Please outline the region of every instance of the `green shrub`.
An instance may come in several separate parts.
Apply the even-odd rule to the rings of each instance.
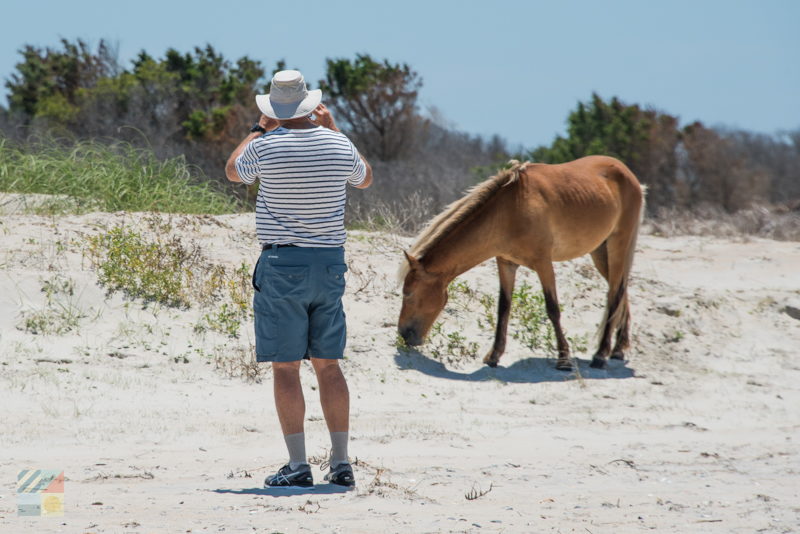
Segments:
[[[512,294],[511,312],[509,323],[512,337],[530,349],[556,350],[555,332],[548,316],[544,297],[540,289],[523,282]],[[454,280],[448,287],[448,306],[465,312],[478,311],[477,324],[480,330],[494,333],[496,326],[496,297],[473,289],[466,281]],[[446,332],[444,322],[436,322],[431,328],[427,341],[431,355],[437,359],[450,362],[477,357],[478,344],[467,340],[460,330]],[[588,336],[580,335],[566,337],[573,351],[583,352],[587,350]],[[398,336],[396,346],[402,350],[408,350],[402,339]]]
[[[526,282],[522,282],[512,294],[510,324],[512,331],[512,336],[531,349],[546,348],[553,348],[555,344],[555,337],[553,328],[547,314],[543,295],[539,289],[535,289]],[[448,288],[448,294],[452,305],[468,310],[474,309],[473,303],[477,302],[480,306],[480,314],[477,319],[478,326],[481,330],[494,331],[497,322],[496,311],[497,303],[495,297],[472,289],[469,285],[461,281],[454,281]]]
[[[450,363],[454,363],[458,361],[462,361],[466,358],[473,358],[477,357],[479,347],[476,342],[468,342],[465,336],[459,331],[446,332],[442,322],[436,322],[431,328],[427,341],[431,355],[436,359]]]
[[[544,296],[538,289],[534,290],[527,282],[523,282],[512,294],[511,318],[515,321],[513,333],[513,337],[531,349],[555,347],[555,339],[553,327],[547,315]]]
[[[99,282],[110,292],[119,290],[131,298],[138,298],[176,307],[190,307],[188,288],[194,271],[200,267],[200,253],[196,245],[186,249],[178,237],[172,237],[165,240],[148,241],[139,233],[127,230],[122,227],[114,227],[106,233],[89,237],[87,252],[90,260],[97,271]]]
[[[222,300],[221,304],[217,304],[214,310],[204,315],[199,324],[195,328],[196,332],[207,329],[228,335],[230,337],[238,337],[241,321],[253,315],[250,273],[250,267],[243,263],[240,267],[230,272],[221,266],[215,266],[211,275],[205,280],[203,291],[205,295],[210,295],[212,302]]]
[[[488,294],[481,294],[479,298],[479,302],[482,308],[482,315],[479,316],[477,321],[479,328],[487,330],[494,330],[497,322],[496,314],[497,304],[494,297]]]
[[[237,338],[241,321],[252,316],[250,280],[250,266],[243,263],[238,268],[230,269],[222,265],[210,263],[195,243],[185,245],[180,237],[169,233],[169,225],[152,218],[148,222],[155,238],[148,238],[140,233],[117,226],[104,233],[89,237],[85,252],[97,273],[99,283],[110,292],[120,291],[128,297],[175,307],[188,308],[195,304],[209,311],[203,315],[195,331],[213,330]]]

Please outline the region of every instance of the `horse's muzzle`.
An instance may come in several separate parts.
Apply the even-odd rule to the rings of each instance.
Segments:
[[[406,344],[410,346],[418,346],[423,344],[423,340],[417,331],[415,327],[410,326],[408,327],[398,328],[398,332],[403,339]]]

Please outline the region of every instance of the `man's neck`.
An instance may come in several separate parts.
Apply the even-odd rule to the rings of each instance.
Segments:
[[[289,129],[309,129],[318,127],[306,117],[302,117],[298,118],[280,121],[281,128],[282,127]]]

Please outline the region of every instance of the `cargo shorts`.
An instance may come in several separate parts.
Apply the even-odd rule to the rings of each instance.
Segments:
[[[347,269],[343,247],[271,247],[262,251],[253,273],[256,355],[259,362],[285,362],[311,358],[338,359],[343,358],[346,341],[346,322],[342,302],[345,286],[345,273]]]

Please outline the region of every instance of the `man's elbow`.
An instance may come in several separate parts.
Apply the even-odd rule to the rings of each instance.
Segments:
[[[362,183],[357,186],[356,187],[360,189],[364,189],[368,188],[372,184],[373,178],[373,176],[371,168],[368,168],[364,179]]]
[[[230,182],[241,183],[242,181],[238,174],[236,170],[235,164],[231,164],[231,162],[228,162],[225,167],[225,173],[227,177]]]

